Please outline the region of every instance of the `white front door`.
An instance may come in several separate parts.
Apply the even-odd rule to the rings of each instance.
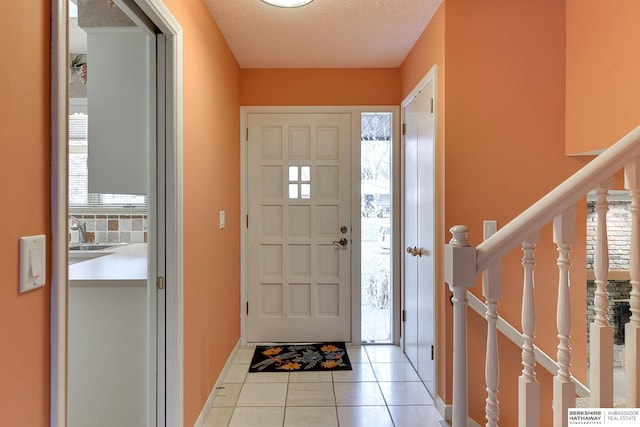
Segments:
[[[404,280],[404,344],[405,352],[429,391],[435,395],[433,350],[434,342],[434,329],[435,235],[435,149],[434,79],[430,78],[404,106],[405,136],[404,215],[404,241],[405,245],[403,274]]]
[[[350,274],[351,246],[350,201],[351,193],[350,174],[351,114],[248,114],[248,202],[248,241],[247,260],[248,270],[247,341],[252,342],[276,342],[349,341],[351,337],[351,322],[350,304],[351,291]]]

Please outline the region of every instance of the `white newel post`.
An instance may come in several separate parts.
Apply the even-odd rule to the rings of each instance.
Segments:
[[[476,251],[475,247],[470,246],[467,238],[468,228],[464,226],[458,225],[449,229],[453,237],[445,247],[445,280],[453,294],[453,390],[452,427],[466,427],[468,415],[467,364],[467,326],[466,322],[467,302],[466,290],[475,285],[476,269]]]
[[[497,326],[498,314],[497,310],[498,302],[502,295],[502,265],[500,261],[483,272],[483,294],[486,298],[487,310],[486,314],[487,324],[487,334],[486,357],[485,371],[487,398],[486,397],[485,414],[487,420],[486,427],[497,427],[499,416],[499,403],[497,397],[498,393],[499,375],[499,359],[497,335]]]
[[[524,272],[523,289],[522,312],[521,318],[523,334],[522,359],[523,370],[518,382],[518,398],[519,406],[518,427],[540,427],[540,386],[536,377],[535,368],[534,338],[535,334],[535,296],[534,289],[535,249],[538,242],[537,234],[523,241],[522,247],[524,255],[522,262]]]
[[[557,326],[559,343],[557,347],[557,355],[559,368],[557,374],[553,379],[553,427],[567,427],[568,423],[567,408],[575,407],[576,399],[575,385],[571,379],[570,369],[571,361],[570,336],[571,322],[570,299],[570,283],[569,276],[571,247],[575,239],[575,206],[556,217],[553,222],[553,239],[558,249],[559,255],[557,261],[559,273],[557,313]]]
[[[607,316],[609,302],[607,291],[609,264],[608,242],[606,217],[609,205],[607,199],[608,191],[613,182],[609,181],[599,186],[596,190],[597,199],[596,204],[597,223],[595,252],[594,257],[595,290],[594,301],[595,318],[590,327],[590,407],[613,407],[613,329],[609,327]]]
[[[625,360],[626,406],[632,408],[640,407],[640,382],[637,378],[640,374],[640,358],[638,358],[638,348],[640,344],[640,262],[638,258],[640,253],[640,161],[637,159],[625,167],[625,187],[630,190],[631,200],[630,208],[632,221],[631,232],[631,245],[629,257],[629,266],[631,287],[630,304],[631,316],[630,320],[625,326]]]

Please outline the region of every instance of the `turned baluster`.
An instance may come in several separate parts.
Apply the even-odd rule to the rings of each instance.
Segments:
[[[553,427],[567,427],[568,422],[567,409],[575,406],[575,385],[571,380],[570,368],[571,360],[570,337],[571,321],[570,298],[570,283],[569,276],[571,247],[575,239],[575,206],[555,218],[553,224],[553,240],[557,246],[559,255],[557,261],[559,272],[557,312],[557,326],[559,343],[557,347],[558,370],[557,374],[553,379]]]
[[[625,326],[625,362],[626,406],[632,408],[640,407],[640,382],[637,378],[640,374],[640,358],[638,358],[638,348],[640,344],[640,263],[638,259],[640,255],[640,171],[640,160],[636,160],[625,167],[625,187],[630,190],[631,200],[630,210],[631,214],[631,244],[629,256],[629,268],[631,283],[630,306],[631,316],[630,320]]]
[[[535,368],[534,338],[535,332],[535,296],[534,289],[535,249],[538,242],[537,234],[523,241],[522,247],[524,255],[522,262],[524,272],[522,310],[521,320],[523,333],[522,358],[523,370],[518,382],[519,400],[519,406],[518,427],[539,427],[540,421],[539,409],[540,405],[540,386],[536,377]]]
[[[486,388],[487,395],[485,409],[485,415],[487,420],[486,427],[497,427],[499,415],[499,405],[497,397],[498,393],[499,375],[499,363],[497,333],[497,322],[498,318],[497,307],[499,298],[502,296],[502,272],[501,263],[489,267],[483,274],[483,294],[486,298],[487,310],[486,314],[487,324],[487,333],[486,356],[485,368]]]
[[[599,186],[596,190],[597,201],[596,206],[597,224],[594,260],[595,289],[594,300],[595,319],[590,326],[590,407],[613,407],[613,329],[608,326],[607,314],[609,302],[607,291],[609,262],[607,228],[606,217],[609,205],[607,199],[608,191],[611,186],[611,180]]]

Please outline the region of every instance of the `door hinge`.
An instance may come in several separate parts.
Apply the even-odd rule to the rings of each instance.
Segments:
[[[434,354],[435,350],[434,349],[434,345],[431,345],[431,360],[434,360]]]
[[[402,126],[402,134],[403,136],[406,135],[406,123],[403,123]]]
[[[434,98],[430,98],[430,113],[433,114],[434,112]]]
[[[250,314],[249,313],[249,303],[247,300],[246,305],[246,315]]]
[[[248,215],[246,215],[246,228],[250,227],[249,226],[249,222]]]
[[[246,141],[248,141],[249,132],[248,130],[248,126],[246,129]]]
[[[402,321],[405,322],[406,322],[406,310],[402,310]]]
[[[156,284],[157,282],[157,289],[165,289],[165,278],[163,277],[157,277]]]

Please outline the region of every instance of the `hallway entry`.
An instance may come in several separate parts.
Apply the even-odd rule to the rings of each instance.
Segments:
[[[246,329],[248,342],[304,342],[328,340],[350,341],[351,337],[351,181],[350,177],[351,115],[338,113],[280,114],[252,113],[247,115],[247,282]]]

